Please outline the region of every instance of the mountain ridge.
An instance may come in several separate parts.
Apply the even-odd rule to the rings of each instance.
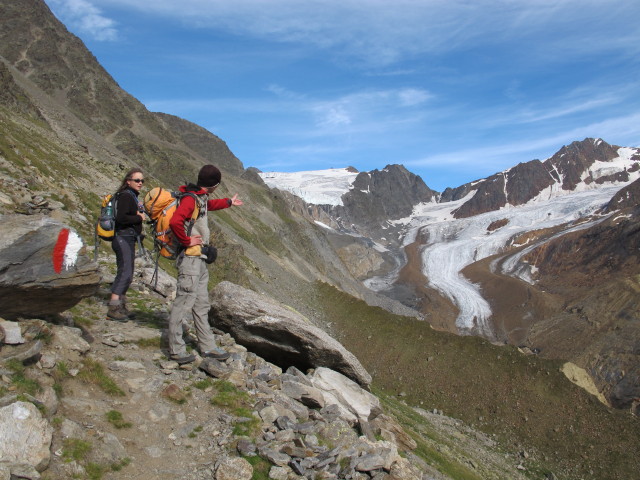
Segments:
[[[360,230],[352,229],[351,234],[367,236],[367,232],[378,229],[378,236],[369,237],[384,244],[386,249],[362,277],[368,286],[419,310],[432,325],[456,333],[480,335],[491,340],[526,346],[548,358],[560,358],[577,363],[592,375],[598,387],[614,406],[636,411],[634,400],[640,393],[634,382],[640,367],[633,345],[640,340],[640,331],[624,327],[625,335],[618,335],[616,317],[620,315],[633,318],[640,309],[640,305],[625,299],[626,292],[635,292],[639,270],[636,249],[638,227],[639,149],[610,145],[602,140],[588,138],[563,147],[545,162],[534,160],[431,198],[432,202],[420,203],[415,199],[412,215],[400,221],[373,221]],[[584,308],[600,312],[599,332],[588,323],[576,323],[571,317],[586,318],[578,314],[566,315],[565,311],[581,312]],[[346,217],[340,207],[324,207],[326,225],[341,229],[336,217]],[[569,348],[567,342],[572,332],[563,322],[580,332],[580,347]],[[621,295],[592,296],[590,290],[616,290]],[[590,305],[574,309],[572,303],[585,301]],[[625,280],[617,281],[608,272],[624,276]],[[617,372],[628,372],[628,379],[618,378]],[[367,200],[367,190],[361,187],[358,192]],[[565,340],[554,340],[554,332]],[[367,209],[359,206],[354,213]],[[351,216],[349,222],[360,221]],[[369,207],[377,201],[370,199]]]
[[[515,455],[508,460],[532,469],[522,474],[537,480],[552,469],[564,478],[623,479],[625,472],[637,472],[637,437],[636,418],[594,403],[587,394],[573,387],[557,372],[563,361],[543,359],[541,355],[524,355],[511,346],[498,347],[480,338],[454,336],[433,330],[427,322],[415,320],[415,306],[401,310],[411,315],[401,318],[389,315],[387,310],[402,309],[393,299],[382,298],[363,287],[361,281],[390,272],[410,257],[407,244],[391,249],[364,235],[352,236],[317,226],[312,215],[328,216],[327,211],[306,205],[286,193],[265,188],[249,168],[239,176],[229,173],[240,166],[230,155],[219,191],[223,197],[238,192],[248,208],[219,213],[212,221],[212,240],[219,248],[220,258],[211,269],[212,284],[226,279],[277,299],[304,314],[312,322],[333,333],[375,372],[375,383],[399,402],[443,410],[480,428],[511,452],[530,452],[532,462]],[[32,7],[42,2],[29,1],[1,5],[22,12],[12,17],[0,15],[1,54],[9,76],[2,81],[15,84],[0,104],[0,213],[27,212],[34,206],[67,220],[88,240],[101,195],[111,192],[128,167],[142,164],[149,184],[176,187],[175,182],[193,178],[199,166],[214,157],[205,156],[220,146],[220,155],[227,155],[215,136],[178,119],[138,111],[136,105],[111,103],[102,104],[93,101],[94,87],[89,85],[96,66],[79,85],[73,111],[63,89],[50,95],[25,76],[3,54],[21,43],[10,44],[5,19],[17,23],[10,27],[11,35],[29,35],[43,19],[30,16]],[[576,326],[600,321],[589,309],[601,304],[581,296],[562,306]],[[606,292],[614,302],[621,299],[615,292],[627,281],[626,298],[636,285],[630,276],[621,283],[608,285]],[[60,29],[51,46],[61,50],[84,47],[73,40],[68,42]],[[636,367],[600,363],[601,379]],[[56,69],[45,65],[33,69],[55,87]],[[485,226],[484,237],[500,234],[510,227],[496,217],[491,235]],[[632,326],[633,309],[612,326]],[[555,326],[541,323],[536,335],[553,334]],[[417,234],[412,247],[418,252],[429,239]],[[89,299],[97,316],[101,313],[100,299]],[[542,239],[547,232],[539,231],[520,236]],[[443,298],[436,290],[430,290],[432,305]],[[377,235],[391,237],[388,221]],[[400,221],[391,224],[399,233],[408,227]],[[625,401],[626,385],[617,387],[620,400]],[[630,185],[621,200],[629,201],[633,191]],[[433,462],[439,458],[437,448],[427,456]],[[93,84],[114,86],[105,79]],[[111,129],[106,135],[97,131],[105,126]],[[122,124],[112,124],[112,118],[122,118]],[[442,300],[442,310],[454,309]],[[478,280],[487,284],[487,272]],[[71,58],[85,57],[74,51]],[[475,470],[466,463],[463,471]],[[82,71],[82,61],[73,66]],[[521,287],[537,293],[535,287]],[[161,264],[171,272],[171,264]],[[380,304],[385,310],[370,307]]]

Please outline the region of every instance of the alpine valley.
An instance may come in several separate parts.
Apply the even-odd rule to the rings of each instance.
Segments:
[[[640,149],[607,144],[606,139],[589,138],[575,141],[544,161],[532,160],[475,182],[437,192],[399,163],[366,173],[350,167],[294,173],[264,172],[244,165],[215,134],[182,118],[151,111],[121,88],[84,45],[59,22],[42,0],[0,0],[0,224],[18,232],[20,223],[42,217],[69,225],[93,252],[93,227],[103,195],[114,192],[127,169],[138,165],[144,170],[148,188],[159,185],[174,189],[196,176],[200,166],[213,162],[224,174],[217,196],[230,197],[237,192],[246,205],[210,214],[211,242],[218,247],[218,260],[210,267],[212,291],[232,283],[305,317],[309,323],[339,341],[372,376],[371,388],[386,413],[412,441],[405,456],[423,473],[406,478],[381,467],[356,471],[342,464],[343,477],[310,469],[304,475],[264,454],[260,460],[276,466],[260,477],[257,467],[251,478],[355,478],[628,480],[640,472],[640,208]],[[56,299],[66,310],[59,316],[40,315],[42,299],[14,297],[5,277],[0,276],[0,317],[20,323],[66,321],[82,328],[84,338],[100,338],[115,323],[105,321],[103,302],[114,262],[110,247],[98,244],[98,266],[102,276],[98,291],[78,291],[77,298]],[[170,421],[133,426],[141,434],[121,443],[138,452],[131,463],[101,474],[106,478],[233,478],[200,469],[218,459],[194,460],[187,475],[147,473],[140,469],[168,470],[179,443]],[[64,423],[72,420],[101,441],[111,427],[102,415],[80,412],[99,410],[107,401],[90,389],[76,388],[74,378],[66,379],[53,439],[66,446]],[[147,310],[135,328],[145,328],[144,318],[163,330],[170,302],[140,280],[138,297]],[[24,478],[99,478],[85,468],[65,477],[63,447],[48,469]],[[151,365],[162,347],[160,334],[154,349],[111,350],[98,341],[101,355],[133,355]],[[17,386],[17,373],[1,362],[0,405]],[[162,403],[174,418],[190,417],[190,406],[197,402],[198,392],[185,403]],[[228,447],[235,457],[245,435],[215,445],[216,455]],[[187,390],[193,371],[163,372]],[[266,392],[246,387],[243,392],[256,411]],[[139,410],[132,393],[113,403],[121,409]],[[164,429],[166,444],[143,445],[156,429]],[[207,451],[195,448],[180,453],[181,462]],[[176,273],[171,261],[159,262],[166,278]],[[291,381],[292,373],[270,379],[271,387]],[[202,423],[212,402],[206,400],[197,412]],[[68,390],[82,399],[75,403],[63,400]],[[1,276],[16,262],[8,261],[0,266]],[[241,343],[226,331],[227,345]],[[10,242],[14,236],[3,226],[2,236]],[[87,363],[76,353],[67,362]],[[266,427],[258,435],[277,437]],[[216,436],[228,417],[222,414]],[[94,314],[93,324],[80,322]],[[32,315],[19,315],[28,305]]]
[[[609,405],[636,411],[640,394],[637,318],[636,283],[638,272],[637,197],[640,186],[640,149],[612,146],[602,140],[589,138],[562,148],[546,161],[533,160],[487,178],[439,193],[431,190],[424,182],[400,165],[389,165],[380,171],[358,173],[352,168],[310,172],[260,174],[270,187],[289,191],[304,202],[298,209],[336,234],[335,246],[351,271],[369,287],[416,309],[435,328],[465,335],[478,335],[494,342],[517,345],[544,357],[568,360],[585,369]],[[353,237],[355,242],[344,246],[343,233]]]

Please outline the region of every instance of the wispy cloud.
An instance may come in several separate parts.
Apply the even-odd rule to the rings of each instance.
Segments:
[[[573,128],[547,136],[516,140],[511,142],[460,149],[453,149],[447,152],[426,157],[419,159],[407,161],[405,165],[414,167],[447,168],[454,166],[464,165],[473,162],[481,163],[486,171],[492,173],[508,168],[520,162],[525,162],[536,158],[545,159],[552,155],[563,145],[589,137],[597,137],[613,142],[618,142],[623,146],[632,146],[634,139],[640,138],[640,112],[616,117],[582,126]]]
[[[353,93],[332,99],[311,101],[306,108],[313,113],[316,119],[316,125],[320,128],[343,127],[349,125],[361,132],[363,125],[371,125],[374,121],[378,124],[377,131],[383,126],[387,129],[392,129],[394,124],[397,124],[400,118],[404,119],[415,118],[415,111],[420,108],[433,97],[428,91],[422,89],[407,88],[370,90]]]
[[[375,133],[392,130],[395,125],[415,122],[421,118],[422,109],[434,96],[424,89],[409,88],[366,90],[331,98],[315,98],[310,95],[290,90],[276,84],[270,84],[264,89],[274,95],[271,97],[245,98],[152,99],[143,102],[151,111],[168,111],[180,115],[193,110],[223,114],[270,113],[275,118],[285,114],[297,121],[296,129],[307,129],[307,136],[314,136],[341,133]],[[349,127],[349,132],[345,131],[345,127]],[[278,128],[284,128],[279,123]]]
[[[67,23],[78,29],[80,33],[87,34],[93,38],[100,41],[113,41],[118,39],[118,34],[116,22],[102,14],[101,10],[88,0],[48,0],[48,3],[56,15],[62,19]]]
[[[533,0],[525,2],[498,0],[398,0],[391,2],[380,0],[321,0],[310,2],[295,0],[236,0],[232,2],[225,0],[153,0],[91,0],[93,4],[138,9],[148,15],[159,15],[181,20],[198,28],[219,29],[279,42],[293,42],[318,48],[339,47],[333,53],[358,59],[367,65],[392,65],[407,56],[426,53],[443,53],[462,48],[468,49],[479,44],[490,45],[497,42],[526,40],[535,49],[549,57],[558,53],[591,54],[595,51],[627,50],[630,55],[639,52],[640,33],[634,23],[640,14],[640,5],[626,0]],[[610,36],[611,29],[628,29],[626,35]],[[54,0],[59,3],[71,3],[72,0]],[[90,0],[74,0],[87,4]]]
[[[559,118],[577,113],[589,111],[619,102],[615,97],[606,94],[597,98],[575,103],[571,103],[540,111],[532,110],[523,111],[518,114],[521,123],[534,123]]]

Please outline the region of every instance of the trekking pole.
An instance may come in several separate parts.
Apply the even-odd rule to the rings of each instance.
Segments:
[[[160,251],[158,249],[156,256],[154,272],[151,280],[150,284],[153,284],[154,291],[157,291],[158,276],[159,262]]]
[[[96,225],[94,227],[94,262],[97,262],[98,260],[98,248],[99,248],[98,244],[99,238],[98,240],[97,226],[97,222]]]
[[[138,249],[140,253],[139,254],[138,256],[146,260],[152,260],[152,259],[149,254],[149,253],[145,248],[142,242],[142,238],[141,236],[137,236]]]

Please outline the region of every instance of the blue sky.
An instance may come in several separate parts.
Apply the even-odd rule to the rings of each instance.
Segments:
[[[201,125],[223,139],[244,165],[267,171],[294,171],[353,166],[362,171],[381,169],[388,164],[401,163],[436,190],[454,187],[536,158],[546,159],[566,144],[592,136],[620,146],[640,146],[640,2],[626,0],[94,0],[44,0],[60,20],[81,39],[120,85],[152,110],[174,114]]]

